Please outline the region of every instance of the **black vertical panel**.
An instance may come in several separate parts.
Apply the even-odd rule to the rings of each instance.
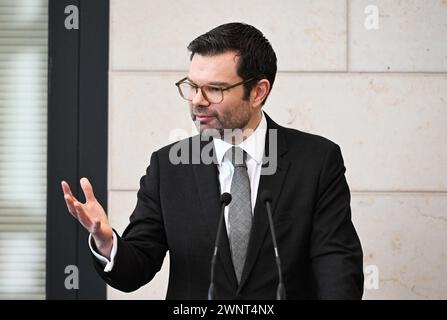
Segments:
[[[77,223],[67,212],[60,185],[62,179],[69,181],[72,185],[74,193],[78,193],[76,182],[78,169],[78,105],[79,61],[78,57],[79,39],[79,34],[77,30],[66,30],[64,24],[65,17],[64,10],[67,5],[79,5],[78,1],[56,0],[49,2],[49,23],[48,92],[48,149],[47,172],[47,228],[46,291],[47,299],[76,299],[78,293],[74,290],[66,290],[64,283],[66,275],[64,272],[67,265],[77,265]]]
[[[106,286],[94,272],[87,242],[87,233],[67,211],[60,185],[61,179],[69,182],[76,197],[84,200],[79,184],[79,179],[83,176],[89,177],[94,186],[96,195],[107,211],[107,98],[108,32],[108,0],[49,0],[49,48],[48,89],[48,159],[47,182],[47,234],[46,291],[47,299],[106,299]],[[64,22],[66,17],[65,8],[69,5],[75,5],[79,10],[79,30],[66,30]],[[79,271],[79,289],[66,290],[64,283],[67,276],[64,272],[67,265],[76,265]]]
[[[80,120],[79,135],[79,171],[80,177],[84,176],[88,177],[93,186],[96,198],[107,211],[107,142],[108,134],[107,130],[108,72],[108,25],[109,21],[108,0],[82,0],[80,10],[80,74],[79,116]],[[94,269],[91,256],[86,239],[89,234],[81,227],[79,233],[79,264],[82,275],[83,281],[88,281],[89,285],[80,286],[78,299],[96,299],[102,296],[106,297],[106,288],[103,280],[99,277]]]

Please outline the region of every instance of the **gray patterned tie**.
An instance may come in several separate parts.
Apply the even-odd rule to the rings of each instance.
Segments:
[[[238,281],[240,283],[243,268],[245,261],[252,222],[251,203],[250,181],[248,176],[246,162],[247,154],[239,147],[233,147],[226,153],[233,164],[234,168],[234,172],[231,184],[231,190],[232,200],[229,207],[230,241],[233,263]]]

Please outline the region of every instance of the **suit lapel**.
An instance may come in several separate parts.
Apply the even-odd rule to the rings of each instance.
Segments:
[[[217,163],[215,160],[212,164],[205,164],[203,163],[192,165],[193,169],[202,209],[200,212],[208,227],[210,244],[214,246],[215,238],[216,237],[220,214],[220,205],[219,201],[220,197],[220,190]],[[229,244],[226,229],[224,223],[219,243],[218,257],[223,265],[226,275],[231,284],[236,288],[237,281],[232,262]],[[201,141],[201,151],[209,143],[214,143],[211,141]],[[201,139],[199,135],[197,139]]]
[[[269,131],[267,133],[266,140],[265,153],[271,157],[269,146],[274,141],[271,141],[275,136],[271,134],[271,129],[276,129],[277,147],[277,169],[274,174],[266,175],[261,174],[254,211],[253,224],[248,247],[246,260],[237,294],[239,293],[247,279],[256,261],[263,243],[268,233],[269,227],[267,212],[265,205],[261,199],[261,195],[264,190],[269,190],[272,196],[272,212],[273,216],[280,196],[283,183],[286,177],[290,162],[282,156],[287,152],[286,142],[280,127],[276,124],[265,114],[267,121]]]

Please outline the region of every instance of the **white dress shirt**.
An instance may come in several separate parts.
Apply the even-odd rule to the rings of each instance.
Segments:
[[[261,120],[255,131],[246,139],[237,146],[241,147],[248,155],[246,163],[250,182],[251,200],[252,214],[254,213],[254,209],[256,202],[257,194],[259,183],[263,157],[264,152],[267,127],[265,116],[262,114]],[[214,142],[215,153],[218,161],[219,178],[221,194],[226,192],[230,193],[232,179],[234,172],[234,166],[225,154],[233,145],[215,137]],[[228,216],[229,205],[225,209],[225,221],[228,234],[230,234],[230,228]]]
[[[264,151],[267,128],[267,123],[263,112],[260,123],[250,136],[238,145],[241,148],[247,153],[247,170],[250,182],[252,215],[254,213],[254,209],[256,202]],[[225,154],[233,145],[217,138],[213,138],[215,152],[218,163],[219,179],[221,194],[226,192],[230,193],[232,179],[234,171],[234,167]],[[115,233],[113,233],[113,243],[110,261],[93,250],[91,241],[93,240],[91,234],[89,237],[89,246],[92,252],[95,256],[104,266],[104,271],[108,272],[112,270],[117,250],[117,241]],[[225,207],[225,220],[228,236],[231,232],[229,222],[228,213],[229,207]]]

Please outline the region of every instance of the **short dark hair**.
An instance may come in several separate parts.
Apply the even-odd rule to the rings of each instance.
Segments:
[[[190,59],[192,60],[194,54],[205,55],[214,55],[234,50],[238,53],[239,57],[237,69],[237,73],[244,81],[254,77],[256,80],[267,79],[270,83],[272,89],[277,70],[277,60],[276,55],[270,43],[260,31],[253,26],[243,23],[228,23],[219,26],[196,38],[187,47],[191,54]],[[256,81],[250,81],[244,85],[245,93],[244,99],[248,98],[251,90]],[[266,102],[265,98],[262,105]]]

